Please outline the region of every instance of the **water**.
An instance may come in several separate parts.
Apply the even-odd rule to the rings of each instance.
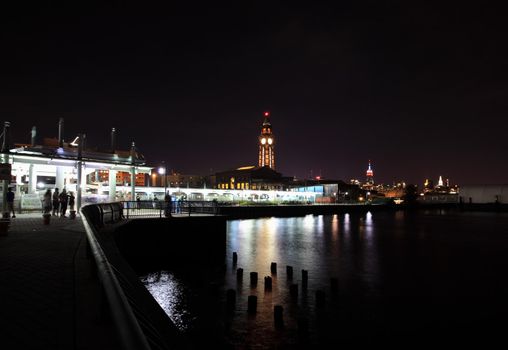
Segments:
[[[506,324],[508,283],[506,279],[508,243],[508,216],[504,214],[467,214],[437,211],[407,213],[398,212],[309,216],[290,218],[270,218],[228,221],[226,269],[208,267],[204,275],[191,279],[182,272],[161,271],[141,277],[147,287],[179,328],[192,337],[203,334],[222,345],[241,349],[304,348],[328,345],[375,343],[403,344],[407,341],[432,342],[439,338],[454,344],[459,340],[484,342],[501,334],[499,327]],[[274,327],[273,308],[276,304],[284,307],[284,327]],[[255,315],[247,314],[247,299],[250,294],[258,296],[258,309]],[[227,289],[236,289],[236,304],[233,310],[227,310],[225,299]],[[316,293],[319,289],[325,293],[325,308],[316,307]],[[263,276],[273,276],[272,291],[265,291]],[[249,274],[252,270],[258,272],[258,286],[250,286]],[[338,279],[339,290],[337,294],[332,293],[330,282],[331,277]],[[302,288],[301,269],[308,270],[308,286]],[[298,284],[298,297],[290,296],[289,289],[290,284]],[[244,268],[243,282],[239,283],[236,276],[236,268]],[[286,265],[293,266],[294,275],[291,281],[287,279]],[[270,262],[277,262],[277,275],[271,275]],[[231,258],[234,251],[239,255],[235,266]]]

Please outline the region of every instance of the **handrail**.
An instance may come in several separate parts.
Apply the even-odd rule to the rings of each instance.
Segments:
[[[123,349],[128,350],[151,350],[149,343],[138,322],[130,304],[117,278],[113,267],[109,262],[96,237],[96,230],[93,224],[90,223],[87,211],[93,206],[98,207],[101,205],[90,205],[83,207],[80,211],[91,251],[96,263],[98,274],[103,286],[105,294],[109,304],[111,312]],[[97,208],[101,211],[99,214],[101,221],[103,220],[101,209]],[[114,205],[110,204],[113,213]]]
[[[217,201],[186,201],[188,200],[170,202],[147,200],[139,200],[137,201],[120,201],[123,210],[123,214],[127,219],[138,217],[157,217],[161,218],[166,217],[188,215],[188,216],[197,215],[219,215],[219,209]]]

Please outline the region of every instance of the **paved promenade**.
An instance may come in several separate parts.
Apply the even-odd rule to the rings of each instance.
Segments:
[[[80,219],[72,220],[68,218],[52,217],[50,225],[44,225],[41,214],[19,214],[16,218],[12,219],[8,235],[0,237],[0,349],[117,349],[115,336],[107,317],[101,316],[101,295],[97,280],[92,273],[91,262],[86,257],[86,242],[84,229]]]

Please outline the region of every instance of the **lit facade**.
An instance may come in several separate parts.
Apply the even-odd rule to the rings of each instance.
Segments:
[[[63,118],[59,123],[59,138],[44,138],[41,143],[36,143],[36,127],[32,128],[32,138],[29,144],[19,143],[12,145],[9,141],[9,129],[4,126],[4,136],[2,154],[5,163],[11,164],[11,179],[7,185],[15,191],[15,207],[19,207],[23,210],[40,209],[43,195],[46,190],[61,189],[76,193],[76,209],[87,202],[112,201],[116,200],[118,195],[116,187],[117,182],[125,188],[124,200],[128,194],[132,199],[136,186],[145,186],[145,174],[149,174],[152,168],[145,166],[144,156],[139,153],[133,142],[130,150],[126,151],[119,150],[114,147],[105,151],[100,151],[86,147],[86,137],[82,134],[74,138],[72,142],[64,141],[63,124]],[[114,146],[114,132],[113,128],[112,139],[112,146]],[[101,198],[97,193],[108,193]],[[107,189],[103,190],[105,184]]]
[[[258,167],[264,167],[266,166],[274,170],[275,170],[275,155],[274,150],[275,142],[270,121],[270,116],[269,112],[264,112],[264,120],[262,126],[261,133],[259,137],[259,144]]]
[[[96,170],[89,174],[88,177],[87,182],[92,184],[107,183],[109,180],[109,170]],[[131,180],[131,176],[130,172],[124,171],[116,171],[116,183],[120,185],[126,185],[124,184],[130,185]],[[145,177],[145,173],[135,173],[135,186],[145,186],[146,184]]]
[[[279,173],[268,167],[245,166],[237,169],[216,173],[216,188],[226,190],[230,189],[243,190],[284,190],[289,180],[285,178]]]

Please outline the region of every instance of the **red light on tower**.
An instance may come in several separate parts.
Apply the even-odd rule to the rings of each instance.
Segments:
[[[270,113],[267,111],[265,113],[264,111],[264,116],[267,117],[268,117]]]

